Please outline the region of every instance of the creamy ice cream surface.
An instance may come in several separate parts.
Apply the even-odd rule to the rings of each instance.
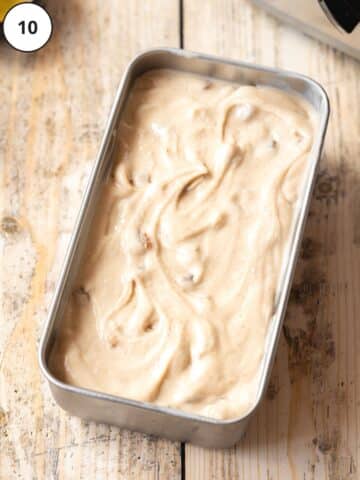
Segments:
[[[136,80],[120,122],[118,151],[112,174],[104,188],[80,271],[51,358],[51,368],[57,377],[72,384],[129,398],[171,407],[218,419],[231,419],[246,413],[253,405],[259,384],[259,373],[267,332],[274,312],[281,271],[284,265],[295,212],[309,159],[317,118],[311,106],[299,97],[273,88],[236,85],[176,71],[161,69],[147,72]]]

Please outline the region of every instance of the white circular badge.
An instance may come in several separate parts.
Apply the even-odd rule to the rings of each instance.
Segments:
[[[52,32],[52,22],[50,16],[44,8],[38,5],[30,3],[22,3],[16,5],[7,12],[3,22],[3,30],[5,38],[12,47],[23,52],[31,52],[41,49],[48,41]]]

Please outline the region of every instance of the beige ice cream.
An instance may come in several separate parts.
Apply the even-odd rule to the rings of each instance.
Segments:
[[[118,159],[103,193],[80,273],[51,360],[53,372],[61,379],[72,384],[129,398],[172,407],[213,418],[228,419],[244,414],[253,405],[259,382],[259,368],[264,352],[265,339],[275,306],[275,298],[286,253],[295,207],[309,157],[316,120],[311,107],[301,99],[276,89],[229,84],[169,70],[153,70],[143,75],[136,81],[120,124]]]

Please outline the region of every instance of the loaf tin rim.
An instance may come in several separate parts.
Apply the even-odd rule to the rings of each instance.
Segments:
[[[83,401],[88,397],[128,406],[188,420],[194,420],[202,424],[227,426],[243,422],[250,418],[261,402],[272,370],[272,363],[277,351],[277,345],[287,305],[287,299],[290,291],[308,210],[311,198],[311,193],[315,180],[315,171],[319,162],[326,132],[330,109],[328,96],[323,87],[315,80],[305,75],[293,71],[259,65],[241,61],[174,48],[156,48],[143,51],[136,55],[127,66],[123,75],[116,93],[100,145],[97,156],[88,179],[58,279],[39,344],[38,359],[41,371],[48,382],[61,390],[81,396]],[[278,316],[278,321],[272,326],[274,338],[264,351],[264,357],[257,395],[250,409],[242,416],[225,420],[202,416],[177,409],[131,399],[65,383],[56,378],[51,372],[48,366],[47,348],[61,299],[67,274],[71,267],[72,259],[90,194],[95,182],[101,162],[113,137],[113,131],[117,113],[117,109],[127,81],[134,67],[150,55],[166,53],[187,58],[194,58],[266,73],[272,73],[280,78],[289,78],[300,79],[317,90],[323,102],[323,113],[319,112],[319,121],[316,137],[316,150],[310,153],[313,165],[309,172],[311,180],[307,183],[303,201],[299,213],[299,223],[296,229],[292,234],[292,241],[296,243],[288,260],[291,266],[288,270],[279,301],[279,305],[282,309]]]

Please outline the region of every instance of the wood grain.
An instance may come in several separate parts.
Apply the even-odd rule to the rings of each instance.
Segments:
[[[0,340],[0,479],[130,479],[147,478],[176,479],[181,477],[180,445],[70,417],[56,406],[39,372],[36,355],[36,346],[88,174],[96,152],[116,86],[126,63],[140,49],[161,45],[179,45],[180,0],[110,2],[70,0],[63,2],[48,0],[47,6],[55,21],[54,37],[45,49],[30,55],[17,53],[0,41],[0,132],[1,194],[0,237],[2,250]],[[359,477],[360,368],[357,353],[360,337],[356,314],[360,311],[360,181],[360,64],[326,46],[306,37],[279,23],[245,0],[183,0],[183,40],[185,48],[292,69],[308,74],[321,82],[328,91],[332,107],[332,115],[285,326],[268,392],[242,443],[228,451],[214,451],[186,445],[184,474],[187,479],[293,479],[353,480]]]
[[[359,478],[360,464],[359,459],[360,357],[357,353],[360,340],[360,329],[358,324],[360,277],[360,116],[360,63],[281,24],[245,0],[211,0],[204,2],[184,1],[184,48],[295,70],[309,75],[323,84],[329,94],[332,110],[325,151],[321,164],[284,329],[267,396],[252,421],[243,442],[230,451],[207,450],[192,446],[186,446],[186,480],[217,479],[284,479],[301,480],[320,479],[339,480]]]
[[[95,156],[114,94],[125,65],[141,49],[162,45],[179,45],[179,6],[177,0],[153,0],[150,4],[139,0],[128,2],[89,0],[70,0],[63,2],[48,0],[46,5],[54,21],[54,35],[46,48],[34,54],[18,53],[0,40],[0,147],[2,200],[0,221],[2,249],[2,299],[3,311],[0,317],[0,479],[7,479],[140,479],[176,479],[180,477],[180,462],[179,445],[106,426],[71,418],[54,403],[47,386],[41,377],[37,362],[37,343],[78,208],[87,177]]]

